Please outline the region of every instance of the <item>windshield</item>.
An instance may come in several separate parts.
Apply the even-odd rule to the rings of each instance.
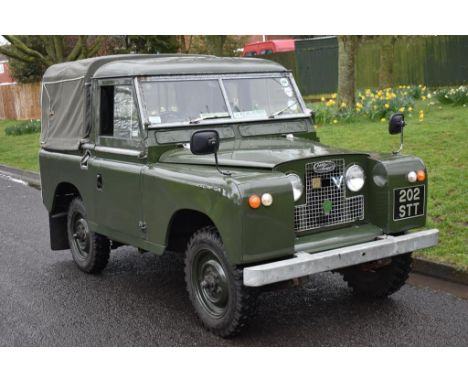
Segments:
[[[238,119],[255,117],[260,118],[273,117],[280,114],[295,114],[302,113],[298,100],[289,80],[284,77],[279,78],[260,78],[238,79],[227,79],[223,81],[234,118]]]
[[[150,123],[156,125],[161,124],[190,122],[199,119],[212,118],[217,116],[229,118],[228,110],[223,97],[220,85],[218,80],[189,80],[185,81],[168,81],[146,82],[142,82],[142,91],[147,114]]]
[[[302,114],[303,112],[296,94],[289,78],[283,77],[263,77],[259,78],[225,78],[221,80],[215,79],[201,79],[146,81],[141,82],[143,102],[148,119],[151,125],[179,124],[195,124],[206,120],[221,119],[256,119],[275,118],[280,115]]]

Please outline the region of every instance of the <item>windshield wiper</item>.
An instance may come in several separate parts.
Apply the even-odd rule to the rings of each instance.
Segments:
[[[198,118],[190,120],[189,123],[190,124],[197,124],[204,120],[217,119],[226,118],[230,118],[230,115],[227,113],[223,113],[225,114],[215,114],[202,116]]]
[[[279,115],[280,115],[289,109],[290,109],[294,106],[298,104],[298,103],[297,99],[295,102],[280,110],[268,116],[268,118],[272,119]]]

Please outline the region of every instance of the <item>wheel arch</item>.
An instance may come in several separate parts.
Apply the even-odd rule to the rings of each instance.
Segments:
[[[170,220],[166,234],[166,249],[170,251],[180,252],[184,251],[189,240],[193,233],[202,228],[209,226],[217,227],[211,218],[206,214],[197,210],[191,209],[180,209],[173,214]]]

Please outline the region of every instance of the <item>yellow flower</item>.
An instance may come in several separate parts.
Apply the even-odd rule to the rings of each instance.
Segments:
[[[423,95],[421,98],[424,102],[425,101],[427,97]]]
[[[332,99],[336,99],[337,95],[335,92],[333,95],[332,93]]]
[[[405,107],[400,107],[399,110],[399,112],[404,112],[405,111]]]
[[[321,101],[324,102],[325,101],[325,97],[321,97]]]
[[[358,102],[357,104],[356,102],[356,107],[358,108],[362,108],[363,107],[362,103]]]
[[[386,121],[386,118],[380,118],[382,119],[379,121],[384,122]]]
[[[341,108],[345,108],[347,106],[346,102],[342,102],[340,106]]]
[[[408,109],[409,112],[412,112],[413,110],[414,109],[410,106]]]
[[[333,124],[337,124],[338,122],[335,118],[333,121]]]
[[[389,109],[390,105],[387,103],[383,106],[387,109]]]

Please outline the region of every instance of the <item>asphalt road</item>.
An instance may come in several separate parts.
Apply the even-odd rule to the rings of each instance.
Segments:
[[[468,346],[468,301],[444,292],[407,285],[399,292],[386,301],[365,301],[352,296],[338,275],[326,273],[315,276],[301,288],[266,293],[260,297],[258,314],[241,336],[230,340],[220,339],[204,331],[199,324],[186,295],[181,260],[173,256],[158,257],[150,254],[140,254],[130,247],[123,247],[113,252],[109,265],[101,276],[93,276],[82,273],[75,266],[68,251],[53,252],[49,248],[47,215],[39,191],[0,176],[0,346],[280,346],[394,346]]]

